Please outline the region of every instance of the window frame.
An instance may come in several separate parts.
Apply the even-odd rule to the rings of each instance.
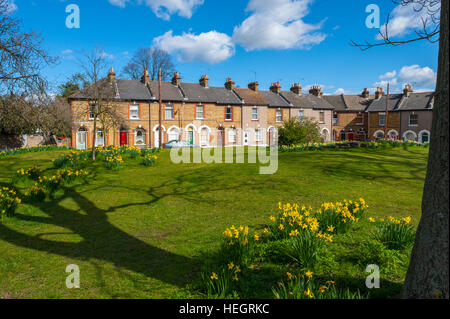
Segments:
[[[165,104],[164,112],[164,116],[165,120],[174,120],[174,105],[169,103],[167,104]],[[170,111],[171,111],[171,116],[169,117],[167,117],[167,112]]]
[[[135,103],[131,103],[129,106],[129,119],[132,120],[140,120],[140,105]],[[137,111],[137,116],[135,117],[134,118],[132,114],[136,111]],[[137,110],[131,109],[135,107],[137,108]]]
[[[333,125],[339,125],[340,115],[340,114],[336,112],[334,113],[333,114]]]
[[[196,105],[196,120],[204,120],[205,118],[205,106],[200,104],[198,105]],[[201,115],[202,113],[202,117],[199,117],[199,108],[203,109],[202,110]]]
[[[283,110],[276,110],[275,117],[276,124],[277,123],[282,123],[283,121]],[[280,120],[278,119],[280,116]],[[279,114],[280,113],[282,114]]]
[[[255,142],[262,142],[262,130],[260,129],[255,129]]]
[[[146,138],[146,134],[145,130],[140,128],[141,129],[136,129],[134,136],[134,144],[135,146],[139,146],[146,145],[146,141],[145,140]],[[142,143],[137,143],[138,139],[138,133],[141,132],[142,132]]]
[[[379,120],[378,122],[379,126],[384,127],[386,124],[386,113],[382,112],[384,113],[378,113],[378,120]],[[381,119],[385,119],[384,120],[382,123]]]
[[[253,107],[252,110],[252,115],[251,113],[252,121],[259,121],[259,109],[257,107]],[[254,115],[256,115],[256,119],[255,120]],[[256,113],[254,112],[256,109]]]
[[[325,113],[324,111],[320,111],[319,114],[319,123],[324,124],[325,122]]]
[[[225,109],[225,121],[233,121],[233,107],[231,106],[226,106]],[[231,118],[227,118],[228,114],[230,117]],[[230,113],[226,112],[229,110],[230,110]]]
[[[419,124],[419,114],[418,114],[413,113],[409,114],[408,122],[408,126],[413,127],[417,127]],[[411,123],[411,116],[412,116],[416,117],[415,121],[417,122],[415,124]]]
[[[355,119],[356,121],[356,125],[364,125],[364,114],[362,112],[358,112],[356,115]]]
[[[88,113],[89,120],[93,120],[95,119],[95,113],[93,113],[93,109],[97,106],[96,105],[95,103],[89,103],[89,115]],[[94,116],[91,117],[91,114],[94,114]]]

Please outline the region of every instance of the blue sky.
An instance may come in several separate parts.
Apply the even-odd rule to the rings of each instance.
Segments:
[[[360,93],[365,86],[372,90],[377,86],[384,86],[388,80],[392,84],[395,91],[399,91],[404,83],[411,83],[416,90],[434,90],[437,67],[438,45],[423,41],[398,47],[385,46],[363,51],[349,45],[350,40],[375,42],[378,30],[366,28],[366,7],[370,4],[379,5],[382,25],[390,11],[394,22],[391,33],[397,41],[413,35],[413,27],[418,25],[418,14],[407,8],[398,8],[389,0],[227,0],[94,0],[10,0],[14,9],[13,14],[21,19],[25,30],[35,30],[43,36],[45,48],[53,55],[60,57],[60,64],[44,70],[50,81],[55,85],[65,81],[70,75],[81,70],[76,58],[84,51],[90,51],[99,44],[107,56],[107,61],[116,71],[119,77],[124,77],[121,71],[137,48],[157,45],[172,53],[176,67],[185,82],[197,82],[202,74],[209,74],[210,85],[221,86],[229,76],[242,88],[256,78],[262,89],[268,89],[271,83],[279,81],[284,89],[288,89],[293,82],[300,82],[305,89],[314,84],[322,85],[325,93]],[[66,8],[71,3],[80,7],[80,29],[68,29],[65,23],[67,17]]]

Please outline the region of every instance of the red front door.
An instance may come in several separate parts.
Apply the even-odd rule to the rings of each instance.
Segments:
[[[349,141],[354,141],[354,134],[352,133],[348,133],[348,135],[347,136]]]
[[[128,145],[127,144],[127,132],[120,132],[120,146]]]

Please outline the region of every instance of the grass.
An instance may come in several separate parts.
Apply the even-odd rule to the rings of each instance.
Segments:
[[[273,175],[260,175],[257,164],[171,164],[168,152],[162,152],[153,167],[144,167],[140,160],[127,160],[120,171],[107,170],[101,162],[87,168],[90,172],[87,182],[57,192],[53,201],[21,204],[14,218],[6,218],[0,226],[0,296],[11,296],[15,298],[200,298],[204,296],[197,288],[201,269],[206,257],[218,249],[222,232],[231,225],[249,225],[252,229],[263,230],[269,217],[277,211],[278,202],[297,202],[317,208],[324,202],[363,197],[370,206],[368,217],[403,217],[411,215],[416,226],[420,217],[420,207],[426,169],[428,150],[419,147],[389,148],[381,149],[365,149],[308,151],[297,153],[279,153],[279,171]],[[374,297],[392,297],[399,293],[407,269],[410,252],[382,252],[365,244],[375,226],[364,220],[351,229],[349,233],[335,238],[335,242],[319,260],[320,267],[314,271],[318,277],[331,278],[343,286],[365,289],[365,266],[359,262],[372,249],[374,258],[381,263],[381,288],[370,295]],[[249,280],[240,289],[247,298],[273,298],[271,284],[284,279],[287,265],[274,261],[253,265],[251,271],[244,274]],[[54,151],[19,155],[0,159],[0,186],[11,186],[11,179],[16,170],[37,165],[52,172],[51,161],[65,151]],[[81,272],[81,289],[70,290],[65,287],[66,266],[77,263]]]

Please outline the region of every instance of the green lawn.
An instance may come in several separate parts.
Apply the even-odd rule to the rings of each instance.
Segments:
[[[428,149],[418,147],[397,148],[367,149],[310,151],[297,153],[279,153],[279,171],[273,175],[259,175],[259,164],[171,164],[168,151],[161,153],[155,167],[143,167],[138,160],[126,160],[124,168],[119,171],[107,171],[100,162],[89,168],[90,174],[87,182],[58,192],[54,201],[20,205],[14,218],[6,218],[0,226],[0,296],[11,296],[15,298],[202,298],[198,288],[199,269],[204,262],[205,252],[214,250],[219,246],[223,230],[230,225],[248,225],[253,229],[262,230],[270,215],[277,213],[278,202],[300,203],[318,208],[322,202],[364,198],[369,206],[368,216],[412,216],[415,224],[419,222],[422,191],[426,170]],[[373,225],[364,219],[347,234],[336,237],[322,266],[314,272],[348,286],[364,289],[366,270],[355,261],[363,253],[361,243],[368,238]],[[285,278],[286,265],[263,263],[255,266],[248,276],[253,279],[241,290],[246,291],[245,297],[271,298],[270,285]],[[26,154],[0,159],[0,186],[11,186],[11,178],[17,169],[38,165],[51,170],[51,160],[59,156],[60,152]],[[371,295],[376,297],[390,297],[399,292],[407,267],[408,252],[390,257],[382,271],[382,288]],[[77,264],[81,270],[81,289],[70,290],[65,287],[66,267],[70,264]]]

